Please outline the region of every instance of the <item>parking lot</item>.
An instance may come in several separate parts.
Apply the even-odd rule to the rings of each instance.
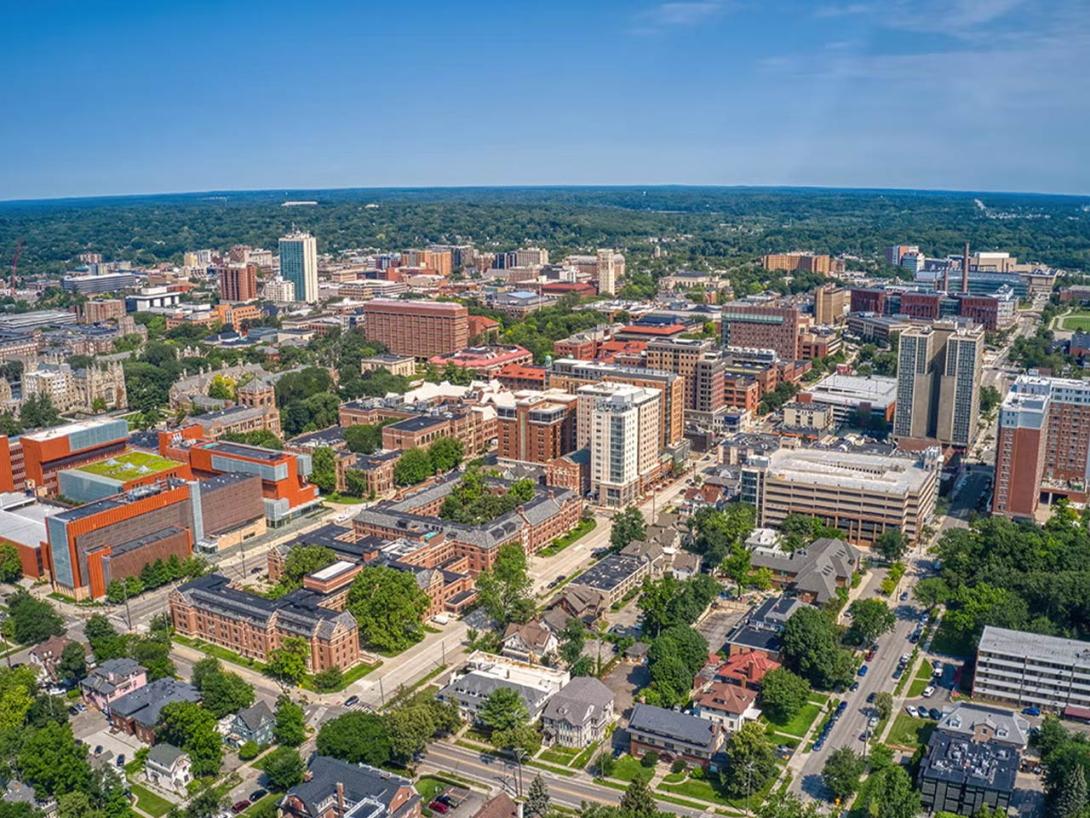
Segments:
[[[718,599],[711,610],[696,626],[696,630],[706,639],[710,652],[717,652],[722,648],[727,635],[735,626],[750,610],[748,605],[734,600]]]

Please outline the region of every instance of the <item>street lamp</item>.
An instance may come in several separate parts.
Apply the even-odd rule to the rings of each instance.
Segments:
[[[513,747],[512,752],[517,762],[518,782],[518,797],[522,799],[522,763],[527,754],[523,748],[519,747]]]

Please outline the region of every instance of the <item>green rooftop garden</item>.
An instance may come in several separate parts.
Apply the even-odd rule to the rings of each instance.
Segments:
[[[167,459],[155,454],[136,451],[131,451],[126,453],[113,456],[105,460],[79,466],[77,470],[100,476],[121,481],[126,481],[146,476],[174,468],[181,464],[175,461]]]

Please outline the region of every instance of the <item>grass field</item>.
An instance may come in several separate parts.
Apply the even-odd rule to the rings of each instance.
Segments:
[[[141,785],[133,783],[131,787],[133,793],[137,798],[137,808],[142,811],[157,818],[168,813],[172,806],[172,803],[152,792]]]
[[[909,699],[921,696],[925,688],[931,683],[933,667],[929,661],[924,660],[918,669],[909,687],[908,694]]]
[[[774,721],[766,716],[762,716],[776,731],[800,738],[804,736],[814,721],[820,714],[823,706],[809,701],[794,718],[782,723]]]
[[[905,713],[899,713],[896,718],[886,738],[884,743],[906,747],[915,747],[926,743],[935,728],[935,722],[923,719],[914,718]]]
[[[588,520],[582,520],[575,529],[558,538],[539,552],[539,556],[548,557],[554,556],[596,528],[597,522],[592,518]]]
[[[127,453],[115,456],[99,462],[78,466],[79,470],[107,478],[125,481],[167,470],[176,467],[181,464],[151,453],[132,451]]]
[[[1077,311],[1061,317],[1058,321],[1058,325],[1061,330],[1078,331],[1083,331],[1090,330],[1090,312],[1081,311]]]
[[[645,782],[650,780],[654,772],[654,768],[647,768],[642,766],[639,760],[630,755],[626,754],[617,759],[611,777],[622,781],[629,782],[638,778],[642,778]]]

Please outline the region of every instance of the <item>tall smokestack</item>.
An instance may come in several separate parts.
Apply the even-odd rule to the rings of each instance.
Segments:
[[[969,292],[969,250],[970,246],[968,240],[964,244],[962,267],[962,277],[961,288],[962,292],[968,294]]]

